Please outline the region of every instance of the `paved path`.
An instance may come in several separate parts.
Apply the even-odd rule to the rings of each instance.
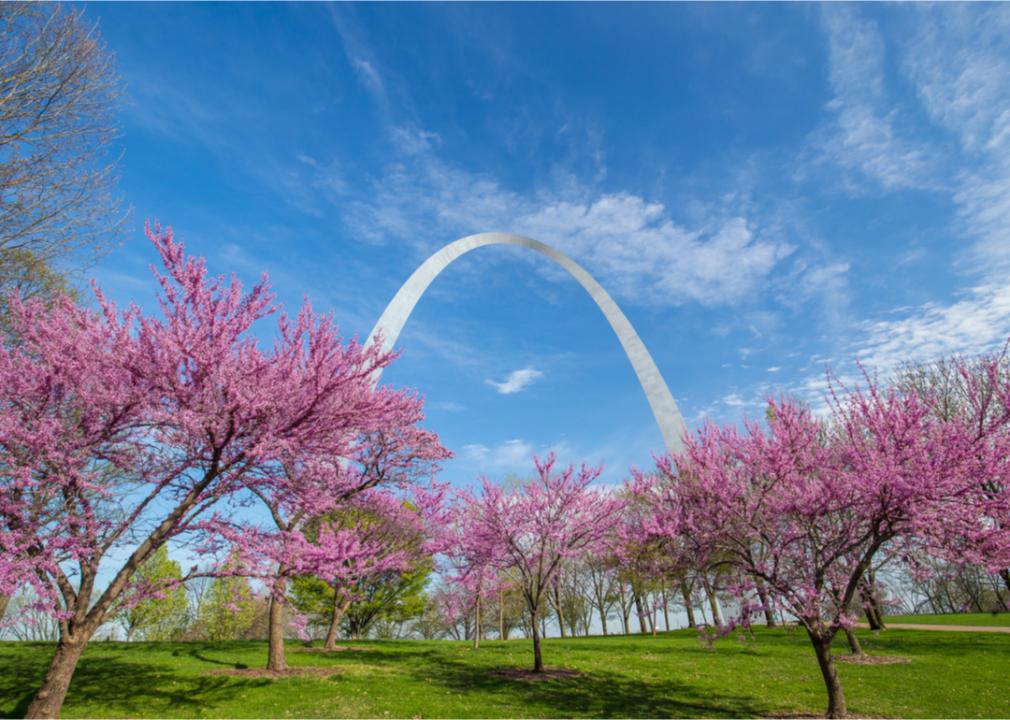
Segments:
[[[1010,626],[979,626],[957,625],[941,625],[898,623],[887,622],[886,627],[896,629],[924,630],[935,631],[966,632],[981,632],[1010,633]],[[857,627],[864,629],[868,629],[869,625],[862,623],[858,623]]]

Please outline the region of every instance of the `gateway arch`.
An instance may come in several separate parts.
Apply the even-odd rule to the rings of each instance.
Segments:
[[[391,350],[415,306],[434,279],[453,261],[472,250],[489,245],[509,245],[527,248],[552,259],[581,284],[602,312],[617,336],[635,372],[653,413],[667,449],[671,453],[680,450],[686,427],[675,400],[648,350],[628,319],[611,297],[589,273],[565,254],[537,240],[509,233],[491,232],[467,236],[450,243],[432,255],[414,271],[389,303],[370,334],[366,344],[372,344],[381,331],[384,352]],[[374,379],[378,381],[381,369]]]

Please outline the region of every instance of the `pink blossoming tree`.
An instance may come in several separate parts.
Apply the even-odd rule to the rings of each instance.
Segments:
[[[342,341],[331,321],[305,306],[294,319],[281,318],[274,347],[263,351],[249,334],[256,322],[275,312],[265,279],[245,293],[236,280],[209,276],[201,259],[187,257],[168,231],[148,232],[161,257],[165,274],[155,273],[161,290],[159,317],[132,307],[121,313],[98,292],[99,313],[81,309],[64,297],[49,306],[11,299],[11,320],[18,342],[4,341],[0,357],[0,594],[26,584],[60,622],[60,641],[41,685],[27,710],[28,717],[57,717],[80,655],[100,624],[116,613],[125,596],[136,600],[143,592],[129,592],[137,568],[165,542],[214,530],[210,515],[220,503],[263,479],[255,471],[298,457],[340,457],[350,440],[375,427],[372,404],[391,403],[392,394],[374,392],[368,378],[392,359],[375,348]],[[99,565],[118,559],[103,587],[99,585]]]
[[[545,596],[563,560],[596,550],[620,520],[625,502],[615,494],[589,486],[600,474],[602,468],[590,469],[583,465],[577,473],[572,465],[558,472],[554,467],[556,460],[552,452],[543,463],[535,457],[536,476],[516,490],[508,492],[484,479],[480,495],[461,493],[459,497],[460,511],[467,520],[469,546],[474,557],[482,561],[486,558],[501,569],[509,570],[516,576],[530,615],[534,654],[534,672],[541,673],[544,669],[540,645],[539,622]]]
[[[735,592],[748,612],[747,599],[760,588],[800,621],[812,643],[827,690],[829,717],[843,717],[848,709],[831,654],[831,643],[838,631],[854,623],[847,612],[868,569],[888,543],[914,542],[929,525],[944,521],[944,512],[963,505],[975,444],[963,424],[940,421],[922,398],[893,389],[882,389],[870,378],[868,388],[835,400],[831,422],[821,422],[792,401],[769,402],[767,428],[750,423],[745,431],[708,425],[687,441],[683,454],[659,460],[660,482],[648,495],[656,510],[647,532],[686,545],[701,562],[726,568],[733,575]]]

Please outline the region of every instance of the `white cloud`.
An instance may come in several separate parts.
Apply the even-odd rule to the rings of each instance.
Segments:
[[[790,385],[787,390],[806,401],[820,415],[828,412],[829,382],[824,371],[829,371],[843,386],[859,386],[864,380],[852,361],[857,361],[868,372],[885,380],[902,365],[927,363],[953,354],[971,356],[999,350],[1010,335],[1010,285],[1003,280],[976,286],[963,293],[963,298],[951,303],[930,302],[915,308],[902,308],[887,319],[863,323],[859,334],[849,346],[848,352],[835,358],[817,356],[810,358],[810,368],[818,370]]]
[[[889,190],[932,187],[930,165],[924,150],[897,133],[898,110],[887,104],[884,73],[885,45],[878,28],[874,22],[859,16],[859,10],[848,5],[835,4],[822,7],[822,22],[828,41],[829,79],[834,95],[827,107],[832,116],[832,120],[813,134],[814,155],[849,172],[844,181],[852,191],[862,191],[861,185],[868,180]]]
[[[569,176],[549,188],[525,194],[506,189],[494,178],[444,163],[430,148],[434,140],[422,131],[401,129],[412,151],[390,166],[360,198],[343,204],[344,220],[357,236],[380,243],[392,238],[418,242],[423,253],[462,235],[491,230],[510,230],[535,237],[558,247],[586,266],[613,294],[639,302],[658,305],[678,305],[693,301],[711,305],[739,303],[761,287],[778,264],[796,250],[774,230],[760,227],[743,208],[713,207],[701,214],[708,218],[689,227],[675,220],[664,205],[628,192],[601,192]]]
[[[352,56],[350,60],[360,80],[367,90],[377,96],[383,96],[385,92],[383,81],[379,73],[373,65],[367,60],[363,58]]]
[[[543,373],[532,367],[527,367],[511,372],[504,381],[500,382],[489,379],[485,380],[486,384],[494,387],[497,392],[504,395],[517,393],[523,390],[537,380],[543,377]]]
[[[983,6],[947,5],[919,12],[919,27],[906,44],[902,68],[915,87],[921,102],[934,121],[954,135],[962,150],[954,195],[962,231],[974,240],[972,251],[978,268],[987,273],[995,271],[1004,272],[1010,267],[1010,45],[1005,41],[1010,32],[1010,7],[1005,5]]]
[[[433,146],[441,143],[441,137],[436,133],[407,125],[409,126],[396,126],[389,129],[390,139],[399,151],[407,155],[415,155],[430,150]]]
[[[470,444],[463,446],[460,454],[462,458],[470,464],[478,467],[482,472],[491,473],[506,471],[518,471],[527,470],[532,467],[532,460],[534,453],[534,447],[531,443],[518,438],[505,441],[496,446],[492,447],[482,444]]]
[[[951,354],[973,355],[997,349],[1010,335],[1010,284],[1003,282],[975,286],[962,299],[951,304],[927,303],[912,313],[898,319],[877,321],[867,325],[866,337],[855,356],[870,369],[886,373],[906,362],[916,363],[929,361]]]
[[[428,407],[446,412],[452,412],[452,413],[465,411],[467,406],[455,401],[448,400],[446,401],[435,401],[427,403]]]
[[[735,303],[748,297],[781,260],[792,253],[795,248],[778,238],[764,234],[743,216],[718,217],[707,224],[689,229],[671,220],[662,203],[652,203],[628,193],[602,195],[582,201],[557,200],[531,210],[517,219],[516,228],[535,237],[545,238],[586,261],[592,271],[599,274],[616,293],[639,301],[660,304],[681,304],[690,300],[710,305]]]
[[[736,408],[748,406],[750,403],[737,393],[732,393],[725,396],[720,401],[725,405]]]

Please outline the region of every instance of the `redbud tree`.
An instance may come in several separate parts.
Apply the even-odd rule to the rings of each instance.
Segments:
[[[0,358],[0,594],[28,585],[39,603],[60,620],[60,641],[40,687],[27,709],[28,717],[57,717],[80,656],[99,626],[130,602],[144,599],[143,588],[133,588],[136,569],[169,540],[198,539],[215,531],[214,511],[225,501],[264,483],[264,470],[294,459],[347,457],[361,432],[374,429],[391,395],[375,391],[368,378],[392,359],[376,348],[343,341],[329,318],[317,316],[307,303],[294,318],[280,317],[275,344],[264,350],[251,335],[253,327],[276,310],[265,278],[245,292],[236,279],[209,276],[202,260],[187,256],[168,230],[147,232],[161,257],[164,272],[157,272],[160,313],[148,314],[133,306],[121,312],[97,290],[98,312],[77,307],[66,297],[49,304],[11,298],[11,321],[17,341],[3,340]]]
[[[848,709],[831,654],[831,642],[839,630],[855,622],[847,612],[868,569],[887,543],[912,542],[962,504],[971,484],[968,476],[975,446],[963,424],[941,421],[921,397],[894,389],[882,389],[869,377],[868,387],[835,399],[831,420],[821,421],[793,401],[769,402],[767,427],[749,423],[744,431],[709,424],[687,440],[683,453],[659,460],[659,485],[647,494],[656,509],[647,533],[673,540],[681,552],[684,545],[703,563],[723,566],[735,580],[734,589],[743,604],[760,588],[800,621],[811,642],[827,689],[829,717],[843,717]]]
[[[564,560],[597,550],[620,520],[625,500],[600,488],[589,487],[603,469],[583,466],[577,472],[572,466],[557,472],[554,467],[556,460],[552,452],[543,463],[535,457],[536,475],[517,490],[507,491],[484,479],[479,496],[462,492],[458,499],[467,524],[471,552],[483,565],[485,560],[515,575],[529,612],[532,629],[535,673],[544,672],[538,625],[545,595]]]

